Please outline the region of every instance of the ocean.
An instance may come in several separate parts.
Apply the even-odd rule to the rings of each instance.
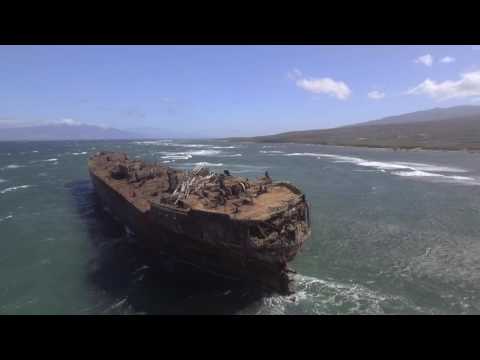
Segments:
[[[243,144],[224,141],[166,140],[152,141],[6,142],[0,144],[0,314],[350,314],[480,314],[480,155],[466,152],[428,151],[406,151],[294,144]],[[266,295],[206,279],[178,279],[175,264],[165,263],[142,250],[136,238],[102,211],[88,177],[87,160],[89,155],[102,150],[124,151],[133,157],[186,169],[202,163],[217,171],[228,169],[231,173],[253,178],[268,172],[273,179],[291,181],[303,189],[311,206],[312,236],[292,264],[298,273],[295,277],[295,294],[290,296]]]

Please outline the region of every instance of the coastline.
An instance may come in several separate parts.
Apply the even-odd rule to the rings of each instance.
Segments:
[[[345,144],[336,144],[314,143],[305,142],[285,141],[263,141],[245,140],[241,140],[237,138],[228,138],[226,139],[217,139],[228,141],[244,143],[267,144],[292,144],[315,145],[327,146],[342,147],[362,148],[375,149],[380,149],[396,151],[432,151],[443,152],[447,151],[452,152],[463,152],[473,154],[480,154],[480,148],[471,149],[467,148],[459,148],[437,147],[403,146],[389,146],[375,145]]]

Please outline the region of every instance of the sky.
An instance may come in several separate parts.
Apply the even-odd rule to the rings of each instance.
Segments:
[[[124,129],[154,128],[164,130],[167,134],[179,133],[202,137],[243,136],[271,134],[284,131],[329,128],[425,109],[466,104],[480,105],[480,45],[444,46],[417,45],[413,46],[324,46],[320,45],[310,46],[198,46],[0,46],[0,128],[47,123],[84,123]]]

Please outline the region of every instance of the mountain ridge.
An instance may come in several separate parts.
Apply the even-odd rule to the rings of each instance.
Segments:
[[[137,138],[142,138],[141,135],[121,130],[93,125],[85,124],[43,124],[41,125],[4,128],[0,129],[0,141],[31,141],[64,140],[119,140]]]
[[[303,143],[344,146],[350,146],[409,149],[416,148],[438,150],[480,150],[480,106],[466,105],[447,108],[437,108],[399,115],[335,128],[293,131],[271,135],[245,138],[228,138],[231,140],[259,142],[280,142]]]

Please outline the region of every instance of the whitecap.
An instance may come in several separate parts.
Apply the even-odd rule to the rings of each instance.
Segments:
[[[202,162],[198,162],[196,163],[192,163],[194,164],[188,163],[190,164],[184,164],[187,165],[202,166],[219,167],[223,166],[223,163],[218,163]]]
[[[13,215],[9,214],[11,215],[5,216],[7,217],[0,218],[0,222],[2,222],[9,219],[13,218]]]
[[[76,156],[79,155],[85,155],[88,153],[86,152],[77,152],[79,153],[75,152],[71,154]]]
[[[171,146],[175,146],[182,147],[193,148],[210,147],[211,147],[211,145],[205,144],[183,144],[173,143],[169,143],[164,145]]]
[[[4,194],[8,192],[15,191],[19,189],[25,189],[31,187],[31,185],[23,185],[19,186],[11,187],[1,190],[0,193],[0,194]]]
[[[56,158],[52,158],[50,159],[43,160],[41,161],[48,162],[56,162],[59,160]]]
[[[211,148],[216,149],[234,149],[239,147],[237,146],[214,146]]]
[[[457,182],[468,184],[476,185],[480,185],[480,182],[475,179],[475,178],[463,176],[450,175],[446,175],[417,170],[412,171],[402,171],[392,172],[393,176],[394,175],[405,177],[417,177],[436,178],[442,180],[452,181]]]
[[[469,170],[453,167],[441,166],[433,164],[418,163],[412,162],[387,162],[366,160],[361,158],[319,153],[292,153],[283,155],[288,156],[308,156],[317,157],[318,159],[325,158],[331,159],[336,163],[350,163],[359,166],[374,168],[382,172],[386,172],[388,170],[396,170],[390,173],[396,176],[432,178],[447,180],[464,184],[480,185],[480,182],[471,177],[461,176],[456,176],[440,174],[437,172],[458,173],[465,173]]]
[[[24,165],[10,164],[11,165],[7,165],[7,166],[2,168],[2,170],[7,169],[15,169],[23,167],[25,167]]]
[[[200,150],[188,152],[189,154],[193,155],[204,156],[208,156],[217,155],[221,153],[221,151],[217,150],[213,150],[207,149],[209,150]]]
[[[464,173],[469,171],[464,169],[453,167],[441,166],[429,164],[412,162],[398,162],[398,164],[416,168],[417,169],[423,171],[443,172]]]
[[[166,139],[164,140],[146,141],[136,141],[132,142],[133,144],[142,145],[165,145],[166,143],[170,143],[173,141],[171,140]]]
[[[267,150],[261,150],[260,153],[269,154],[279,154],[284,153],[284,151],[274,150],[269,151]]]
[[[164,154],[164,155],[160,157],[163,159],[178,160],[185,159],[189,159],[193,156],[188,153],[184,152],[160,152],[160,154]]]
[[[189,159],[193,156],[214,156],[219,154],[221,152],[218,150],[193,150],[195,151],[179,152],[160,152],[157,154],[162,154],[161,158],[166,159]]]
[[[33,150],[32,153],[38,153],[40,151],[36,150]]]
[[[414,304],[406,298],[391,294],[386,294],[375,291],[361,284],[355,283],[339,282],[331,280],[318,279],[313,277],[304,276],[297,274],[294,278],[295,294],[288,296],[283,296],[275,295],[265,297],[254,305],[242,311],[241,313],[248,313],[253,310],[256,314],[264,314],[268,315],[279,314],[300,313],[305,312],[319,314],[383,314],[393,312],[397,309],[403,309],[407,308],[414,312],[425,313],[424,309]]]
[[[222,154],[218,156],[222,157],[231,158],[237,157],[241,157],[244,155],[240,153],[236,153],[238,154]]]

